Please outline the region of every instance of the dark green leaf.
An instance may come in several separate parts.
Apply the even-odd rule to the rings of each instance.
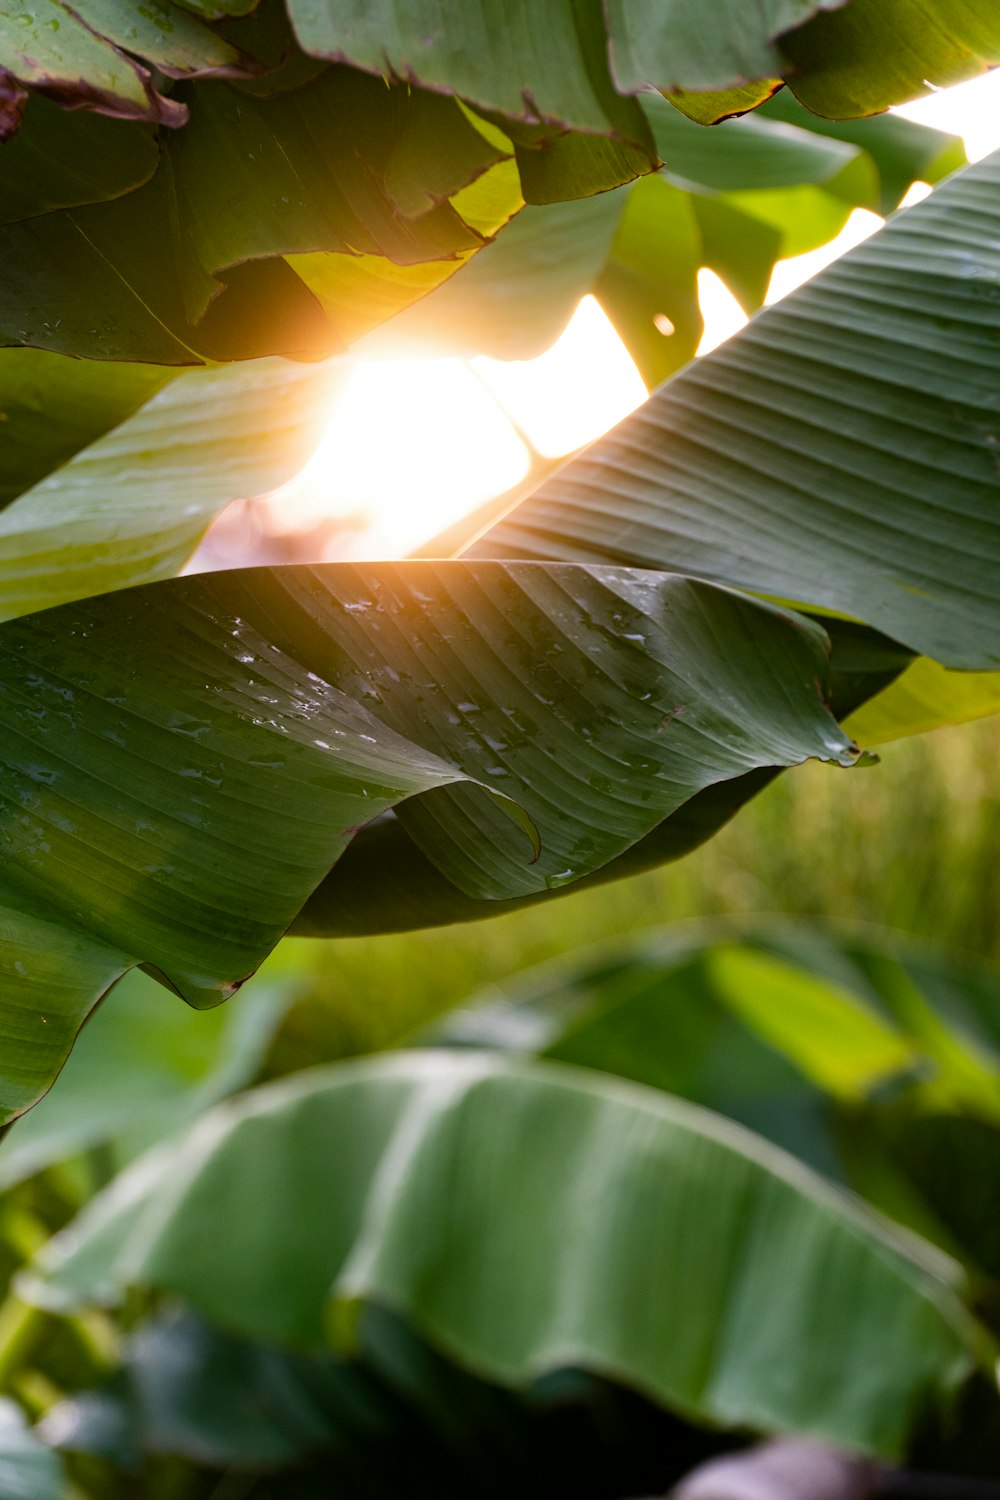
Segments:
[[[812,623],[704,584],[630,570],[456,563],[227,572],[131,590],[9,622],[0,631],[0,711],[5,721],[1,956],[4,972],[3,1112],[20,1113],[49,1085],[84,1017],[112,982],[136,962],[152,966],[196,1006],[217,1003],[259,965],[360,825],[421,792],[436,791],[397,809],[409,834],[449,880],[472,897],[498,900],[563,887],[614,859],[701,790],[753,770],[817,757],[851,765],[856,753],[823,703],[825,637]],[[535,858],[513,815],[542,839]]]
[[[591,559],[668,567],[856,616],[951,667],[990,669],[1000,664],[1000,508],[1000,405],[995,374],[1000,345],[1000,154],[959,175],[782,304],[766,310],[726,345],[685,370],[621,425],[545,483],[471,549],[474,556]]]
[[[400,931],[480,920],[544,900],[561,892],[545,892],[502,902],[483,901],[460,892],[427,858],[391,812],[360,830],[340,860],[308,900],[291,930],[306,937],[335,937]],[[563,890],[563,894],[637,874],[686,856],[716,834],[748,801],[772,781],[775,771],[757,770],[705,789],[604,867]],[[910,660],[909,653],[878,636],[835,621],[827,621],[833,640],[830,704],[838,718],[847,715],[893,681]]]
[[[0,230],[0,341],[95,358],[182,364],[248,358],[269,352],[309,359],[338,350],[343,342],[313,294],[280,256],[322,251],[383,256],[403,265],[434,261],[456,261],[485,240],[447,201],[504,155],[471,125],[454,100],[395,88],[347,68],[334,68],[293,93],[258,100],[220,83],[187,85],[192,117],[186,129],[173,137],[158,171],[148,184],[116,200],[38,216]],[[350,337],[384,312],[377,303],[351,309]]]
[[[502,157],[469,123],[455,103],[417,90],[391,89],[349,68],[332,69],[301,89],[266,100],[252,98],[233,89],[206,85],[190,92],[192,123],[170,143],[178,193],[199,264],[211,273],[251,258],[322,250],[382,254],[402,265],[453,257],[483,242],[445,201]]]
[[[159,160],[153,132],[100,115],[82,111],[71,114],[39,95],[30,100],[21,129],[0,152],[0,223],[114,198],[141,185],[151,177]]]

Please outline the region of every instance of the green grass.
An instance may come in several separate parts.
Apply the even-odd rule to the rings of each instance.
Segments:
[[[282,1072],[329,1058],[382,1048],[469,995],[524,968],[593,943],[679,920],[720,915],[771,913],[877,923],[1000,961],[1000,790],[995,772],[1000,758],[1000,716],[884,747],[880,766],[848,772],[813,763],[780,777],[711,842],[681,862],[641,876],[480,923],[397,936],[296,944],[316,972],[315,996],[292,1013],[272,1057],[270,1071]]]

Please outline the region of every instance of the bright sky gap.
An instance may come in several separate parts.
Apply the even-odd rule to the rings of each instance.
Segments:
[[[601,435],[645,399],[646,390],[630,355],[594,297],[584,297],[562,335],[549,350],[534,360],[506,362],[489,359],[358,359],[335,403],[328,431],[317,453],[297,478],[265,502],[273,525],[283,530],[316,530],[318,552],[331,558],[399,557],[422,544],[478,505],[525,480],[536,460],[559,458]],[[1000,147],[1000,70],[900,108],[899,113],[920,123],[962,135],[971,161]],[[855,209],[839,236],[816,252],[777,263],[766,300],[774,303],[876,230],[883,221],[873,213]],[[699,271],[699,300],[706,328],[697,353],[708,353],[747,321],[734,296],[711,270]],[[905,201],[913,203],[929,189],[916,183]],[[664,317],[663,336],[670,337],[669,320]]]

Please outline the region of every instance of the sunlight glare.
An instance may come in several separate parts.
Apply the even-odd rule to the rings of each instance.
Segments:
[[[813,251],[777,262],[772,273],[765,301],[767,305],[773,304],[803,284],[846,252],[860,244],[882,226],[884,221],[880,216],[865,209],[854,209],[842,230],[833,240]]]
[[[932,92],[929,96],[898,107],[895,112],[917,123],[963,136],[969,161],[977,161],[1000,147],[1000,69],[953,87]]]
[[[745,326],[748,320],[746,314],[733,294],[717,274],[708,268],[700,268],[697,275],[699,304],[704,326],[701,340],[696,351],[696,357],[703,356],[718,347]]]
[[[306,529],[330,518],[345,523],[336,543],[338,557],[400,557],[490,498],[519,483],[531,471],[532,457],[559,458],[594,440],[644,401],[647,393],[634,362],[596,298],[583,298],[563,334],[547,352],[528,361],[502,361],[483,356],[470,359],[359,359],[338,399],[326,437],[304,472],[269,499],[281,527]],[[1000,147],[1000,71],[903,106],[896,111],[907,118],[963,136],[972,161]],[[875,214],[858,208],[835,239],[814,252],[777,262],[765,302],[775,303],[874,232],[884,222]],[[714,272],[703,267],[698,273],[698,294],[705,327],[697,354],[715,349],[748,321],[737,300]],[[926,183],[913,184],[903,206],[916,203],[930,191]]]
[[[598,437],[647,399],[647,390],[625,346],[595,297],[584,296],[563,334],[548,351],[529,361],[499,361],[482,356],[469,362],[540,455],[559,458]]]
[[[899,205],[900,209],[905,209],[913,206],[921,202],[933,192],[932,184],[919,180],[913,182],[901,200]]]
[[[335,404],[331,423],[317,452],[299,476],[271,498],[284,526],[304,528],[321,518],[362,516],[367,523],[356,539],[368,556],[399,557],[442,530],[475,506],[519,482],[529,470],[529,452],[504,414],[461,359],[444,359],[360,361]]]

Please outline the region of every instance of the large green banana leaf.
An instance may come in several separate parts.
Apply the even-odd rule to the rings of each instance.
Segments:
[[[32,1104],[56,1074],[84,1017],[112,982],[133,964],[149,964],[194,1005],[215,1004],[254,971],[359,828],[392,807],[423,854],[466,895],[491,901],[564,887],[617,857],[701,791],[754,771],[816,757],[849,766],[858,754],[829,711],[826,637],[812,622],[705,584],[633,570],[527,565],[414,564],[247,570],[129,590],[8,622],[0,631],[5,809],[0,819],[3,993],[2,1112],[8,1118]]]
[[[765,311],[713,355],[684,370],[620,426],[544,483],[470,550],[474,556],[563,558],[659,566],[849,614],[951,667],[990,669],[1000,664],[1000,490],[997,363],[1000,352],[1000,153],[954,178],[785,302]]]
[[[492,1378],[516,1385],[563,1366],[595,1369],[689,1415],[718,1424],[817,1434],[854,1448],[895,1456],[924,1415],[950,1398],[987,1348],[948,1282],[948,1262],[915,1240],[906,1239],[789,1158],[719,1117],[667,1096],[554,1065],[512,1063],[492,1055],[427,1052],[324,1069],[269,1087],[209,1115],[178,1150],[140,1162],[44,1251],[34,1295],[72,1300],[118,1298],[128,1285],[177,1291],[225,1326],[261,1338],[317,1346],[323,1334],[344,1341],[366,1302],[400,1311],[441,1348]]]
[[[723,1112],[836,1179],[850,1183],[874,1204],[962,1259],[979,1280],[1000,1277],[1000,1244],[990,1210],[1000,1172],[1000,973],[987,965],[875,930],[849,934],[808,924],[759,920],[698,923],[652,939],[605,947],[546,967],[468,1004],[428,1032],[426,1042],[506,1050],[581,1065],[650,1085]],[[980,1287],[980,1297],[991,1305],[996,1294]]]
[[[772,770],[754,770],[702,790],[618,856],[571,886],[521,896],[499,903],[474,897],[460,890],[427,858],[398,817],[388,813],[360,831],[340,860],[312,894],[292,926],[292,932],[309,937],[352,936],[401,931],[480,920],[583,888],[634,875],[682,858],[707,841],[778,774]],[[910,654],[874,634],[828,619],[832,648],[829,702],[836,717],[843,718],[885,688],[908,662]]]

